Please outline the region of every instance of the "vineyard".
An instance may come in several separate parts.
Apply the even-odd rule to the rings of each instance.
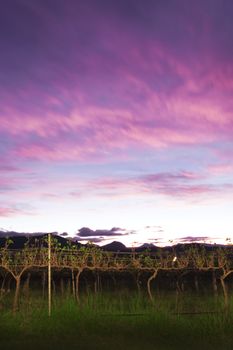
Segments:
[[[116,276],[123,273],[131,274],[138,291],[145,290],[149,299],[153,304],[154,300],[152,284],[160,274],[171,276],[177,294],[183,290],[183,279],[188,275],[193,276],[195,289],[198,290],[199,276],[205,274],[211,281],[211,289],[214,296],[220,292],[224,297],[225,311],[229,306],[229,289],[227,285],[227,280],[233,270],[232,250],[230,246],[216,249],[212,251],[207,251],[204,246],[191,246],[183,252],[168,252],[161,249],[156,253],[151,253],[148,249],[141,253],[131,252],[107,252],[94,245],[78,247],[70,242],[63,248],[53,236],[49,246],[47,237],[33,244],[26,243],[23,249],[10,249],[11,240],[7,239],[4,246],[0,248],[0,304],[13,288],[12,308],[15,313],[19,309],[21,288],[29,290],[32,278],[40,280],[42,294],[46,295],[46,286],[49,287],[48,276],[55,293],[57,288],[54,276],[59,276],[59,287],[62,295],[65,288],[69,288],[71,296],[78,302],[80,301],[80,279],[83,274],[92,273],[94,280],[94,290],[100,290],[106,276],[110,276],[116,286],[118,282]]]

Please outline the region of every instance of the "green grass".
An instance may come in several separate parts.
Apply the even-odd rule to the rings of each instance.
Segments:
[[[210,314],[180,315],[174,314],[176,308],[174,295],[155,296],[155,306],[151,306],[146,295],[139,296],[125,292],[119,294],[110,294],[82,297],[79,305],[71,299],[62,300],[58,298],[54,299],[51,319],[47,315],[46,302],[35,296],[31,296],[29,301],[22,299],[20,311],[14,316],[10,310],[2,310],[0,316],[0,349],[77,349],[82,350],[91,349],[95,350],[144,349],[164,350],[173,349],[215,349],[228,350],[233,349],[233,307],[228,316],[223,313]],[[222,310],[222,299],[217,302],[213,298],[196,297],[192,295],[186,295],[178,304],[179,311],[187,311]]]

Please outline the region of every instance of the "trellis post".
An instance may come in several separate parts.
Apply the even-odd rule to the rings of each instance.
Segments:
[[[51,314],[51,233],[48,233],[48,315],[50,318]]]

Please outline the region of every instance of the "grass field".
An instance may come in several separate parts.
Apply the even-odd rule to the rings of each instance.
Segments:
[[[157,298],[153,307],[146,296],[140,296],[128,293],[119,293],[93,296],[82,297],[79,305],[71,299],[62,300],[57,297],[53,302],[52,316],[48,318],[46,301],[34,295],[27,300],[21,299],[21,307],[19,312],[14,316],[10,310],[1,310],[0,319],[0,349],[84,349],[104,350],[109,349],[123,349],[136,350],[153,349],[157,350],[178,349],[218,349],[227,350],[233,349],[233,309],[226,315],[222,310],[223,303],[220,297],[217,302],[213,298],[203,297],[196,297],[192,295],[186,295],[180,300],[179,304],[175,305],[174,295],[169,295]],[[195,314],[203,311],[217,311],[217,313]],[[177,311],[192,313],[176,314]]]

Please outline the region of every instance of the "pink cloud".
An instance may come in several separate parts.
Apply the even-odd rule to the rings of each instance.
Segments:
[[[219,175],[227,175],[233,173],[233,165],[228,163],[219,163],[221,164],[217,164],[209,165],[207,169],[207,170],[209,173],[209,174],[218,176]]]
[[[5,102],[1,107],[0,118],[1,122],[0,131],[19,140],[16,144],[15,152],[20,158],[47,160],[76,160],[109,156],[116,150],[139,149],[145,147],[156,149],[185,145],[191,145],[210,144],[214,142],[231,140],[233,130],[232,99],[228,97],[232,90],[233,82],[233,69],[231,64],[222,64],[206,55],[200,63],[194,59],[190,61],[181,60],[179,56],[171,53],[169,48],[157,40],[145,39],[143,47],[133,44],[136,39],[127,33],[122,45],[128,48],[123,56],[120,52],[115,65],[109,65],[108,57],[102,57],[96,52],[86,58],[89,71],[93,73],[92,79],[88,81],[80,88],[76,74],[72,80],[74,87],[71,93],[63,80],[58,82],[59,95],[46,93],[33,85],[25,86],[21,91],[19,96],[5,96]],[[100,105],[99,97],[94,93],[99,91],[99,75],[103,74],[104,81],[102,94],[107,96],[112,85],[112,95],[104,105]],[[109,41],[105,38],[103,42],[110,52],[115,52],[116,42]],[[41,108],[30,100],[37,95],[42,106]],[[113,81],[109,80],[104,69],[107,65]],[[162,80],[170,79],[165,86],[160,87]],[[24,108],[18,106],[18,102],[21,98],[24,102]],[[64,108],[65,103],[70,104],[70,108]],[[87,87],[92,87],[90,93]],[[117,35],[118,42],[121,37]],[[113,106],[115,98],[117,103]],[[175,83],[170,85],[170,80]]]
[[[23,213],[20,210],[12,208],[6,207],[0,207],[0,217],[6,217],[18,215]]]
[[[233,188],[233,184],[223,184],[205,183],[208,178],[204,175],[202,176],[198,174],[189,172],[180,172],[178,173],[160,173],[141,176],[118,178],[106,178],[91,180],[82,185],[78,186],[79,191],[73,191],[69,194],[73,197],[90,196],[120,198],[134,196],[151,196],[162,195],[171,197],[175,200],[179,199],[183,200],[185,199],[193,201],[207,199],[217,195],[222,197],[226,196],[226,190],[228,195],[231,195]]]
[[[114,21],[107,16],[105,22],[99,21],[97,28],[105,34],[95,37],[98,49],[86,50],[78,42],[68,57],[62,55],[63,61],[46,62],[40,67],[35,65],[33,70],[34,78],[20,82],[20,87],[15,94],[0,86],[2,102],[0,106],[0,133],[6,141],[5,146],[6,159],[0,164],[1,174],[12,174],[10,178],[0,179],[0,189],[4,192],[11,190],[10,196],[22,200],[31,201],[43,197],[52,201],[60,197],[60,190],[65,198],[71,192],[73,197],[97,196],[118,198],[122,197],[160,194],[176,198],[207,197],[233,190],[230,184],[214,184],[211,179],[212,175],[217,176],[231,172],[229,165],[217,165],[232,160],[231,144],[226,151],[216,153],[216,163],[209,167],[203,176],[190,172],[159,173],[142,176],[119,178],[104,177],[100,179],[81,181],[66,179],[60,181],[48,179],[41,183],[28,178],[13,174],[20,162],[31,164],[36,160],[46,169],[47,162],[109,162],[129,159],[132,154],[149,151],[159,154],[161,149],[171,153],[181,146],[186,148],[187,154],[197,146],[212,149],[214,144],[226,144],[232,141],[233,125],[233,101],[232,97],[233,81],[233,67],[231,61],[219,60],[202,42],[201,61],[195,51],[181,50],[155,36],[145,35],[140,32],[135,35],[130,31],[126,22],[122,21],[120,26],[113,27]],[[64,39],[63,30],[52,14],[46,14],[59,36]],[[194,27],[188,22],[188,33],[192,33]],[[205,35],[208,35],[208,26],[204,26]],[[11,163],[7,162],[6,158],[11,159]],[[41,178],[39,173],[34,176]]]
[[[157,117],[156,113],[156,109],[162,109],[157,102],[153,102],[153,95],[148,109],[134,112],[129,110],[111,110],[104,108],[87,107],[85,111],[75,111],[68,117],[55,116],[47,117],[46,121],[31,123],[25,122],[25,130],[22,125],[20,133],[28,132],[28,131],[36,133],[41,139],[36,142],[24,138],[19,143],[15,152],[19,157],[26,158],[56,160],[95,158],[97,157],[104,158],[111,154],[116,150],[138,149],[148,147],[154,149],[183,145],[188,145],[211,144],[212,142],[228,140],[231,135],[231,131],[233,127],[230,113],[217,106],[214,106],[212,102],[192,101],[188,99],[177,98],[173,97],[166,101],[165,112],[161,112]]]

